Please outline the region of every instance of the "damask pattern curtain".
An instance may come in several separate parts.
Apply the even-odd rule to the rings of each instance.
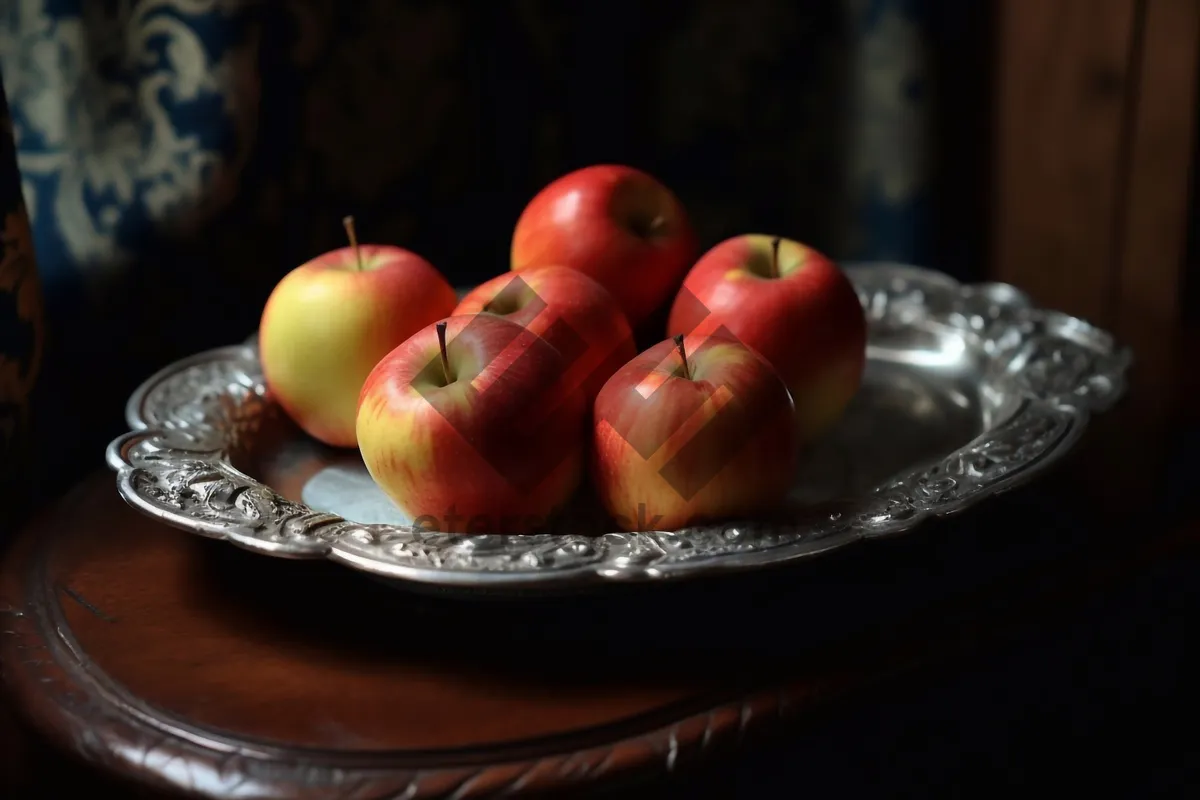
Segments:
[[[268,290],[288,269],[341,241],[340,218],[353,212],[363,239],[392,241],[418,250],[460,284],[505,270],[511,229],[523,204],[545,183],[571,168],[607,160],[634,164],[657,174],[683,197],[707,246],[734,233],[763,229],[799,238],[844,259],[924,260],[928,246],[931,151],[927,8],[916,0],[840,0],[824,3],[759,0],[473,2],[469,0],[53,0],[11,0],[0,14],[0,60],[50,321],[44,416],[56,420],[53,454],[62,464],[93,463],[105,439],[120,428],[122,399],[147,372],[192,350],[238,341],[251,333]]]

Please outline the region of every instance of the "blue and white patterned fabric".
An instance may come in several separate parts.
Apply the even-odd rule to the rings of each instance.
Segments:
[[[256,68],[241,3],[212,0],[164,0],[108,2],[17,0],[9,4],[0,34],[3,73],[14,122],[25,194],[35,226],[42,275],[57,306],[69,307],[87,296],[89,288],[123,277],[141,249],[165,227],[187,228],[199,225],[225,204],[254,140]]]
[[[910,0],[849,0],[811,5],[783,0],[697,0],[668,4],[607,0],[465,3],[458,0],[11,0],[0,9],[0,70],[7,93],[54,345],[47,353],[47,416],[60,420],[58,456],[93,464],[105,437],[119,429],[121,400],[148,371],[189,351],[240,339],[252,331],[266,293],[287,270],[321,250],[341,245],[340,217],[356,213],[361,236],[415,248],[460,284],[487,278],[505,269],[512,224],[532,193],[559,174],[587,163],[618,161],[646,168],[672,186],[686,202],[706,245],[747,230],[769,230],[802,239],[841,258],[926,261],[929,243],[929,81],[924,4]]]

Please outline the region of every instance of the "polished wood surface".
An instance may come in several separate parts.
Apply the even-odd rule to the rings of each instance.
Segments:
[[[117,498],[110,474],[99,474],[30,527],[6,560],[0,599],[0,657],[8,695],[48,741],[113,774],[162,791],[186,790],[205,796],[282,797],[475,797],[557,791],[681,772],[728,753],[750,735],[772,732],[880,682],[1003,643],[1007,637],[1062,620],[1078,603],[1170,553],[1198,544],[1195,535],[1117,543],[1077,525],[1079,514],[1054,515],[1040,499],[1055,494],[1053,485],[994,504],[989,513],[924,530],[896,543],[876,543],[796,569],[732,580],[537,602],[438,598],[396,590],[332,564],[273,560],[178,532],[136,514]]]
[[[1124,199],[1121,195],[1129,85],[1135,80],[1129,55],[1137,36],[1138,0],[1005,0],[996,4],[995,152],[991,163],[994,190],[992,275],[1027,290],[1038,302],[1107,327],[1112,319],[1113,286],[1120,249],[1114,241],[1114,226]]]
[[[1176,415],[1189,412],[1176,401],[1194,405],[1193,394],[1179,388],[1193,370],[1181,308],[1196,131],[1197,76],[1200,69],[1200,2],[1194,0],[1008,0],[996,4],[996,75],[990,277],[1020,286],[1039,304],[1079,316],[1113,333],[1135,355],[1130,390],[1120,409],[1098,421],[1084,480],[1119,513],[1135,514],[1166,476],[1162,471]]]
[[[1137,364],[1127,417],[1138,421],[1137,436],[1122,441],[1116,456],[1125,461],[1163,458],[1160,448],[1166,443],[1179,373],[1190,372],[1194,357],[1184,347],[1187,335],[1182,326],[1182,302],[1188,226],[1192,211],[1191,189],[1194,151],[1196,147],[1197,87],[1200,74],[1200,2],[1196,0],[1144,0],[1139,8],[1139,37],[1131,56],[1134,72],[1129,96],[1121,213],[1113,236],[1120,260],[1113,287],[1111,330],[1136,354]]]
[[[45,568],[70,579],[56,582],[56,622],[70,629],[75,643],[118,684],[136,688],[140,700],[196,725],[301,747],[378,750],[463,748],[547,736],[607,724],[686,698],[704,687],[704,682],[659,675],[615,682],[563,663],[556,670],[499,652],[492,659],[444,664],[446,657],[421,639],[431,620],[420,604],[405,603],[390,589],[347,585],[344,573],[304,569],[304,576],[282,575],[259,559],[229,568],[220,563],[226,554],[170,532],[150,534],[125,526],[105,536],[83,536],[57,552]],[[252,585],[265,577],[280,590],[265,596]],[[472,639],[470,618],[450,634]],[[148,659],[147,642],[158,642],[163,651]],[[515,626],[534,623],[515,616],[508,624]],[[498,693],[496,679],[503,676],[504,691]]]
[[[1196,128],[1197,71],[1200,66],[1200,4],[1195,0],[1009,0],[997,4],[996,46],[995,141],[992,163],[992,277],[1018,285],[1042,304],[1065,311],[1113,331],[1141,353],[1159,357],[1178,328]]]

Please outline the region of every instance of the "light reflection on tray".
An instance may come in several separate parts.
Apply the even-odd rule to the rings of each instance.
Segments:
[[[334,452],[306,438],[267,400],[254,346],[224,348],[183,360],[152,377],[131,397],[126,414],[132,431],[113,442],[107,456],[121,494],[133,507],[183,529],[277,557],[327,557],[377,576],[470,589],[572,589],[599,582],[676,578],[760,567],[819,554],[857,541],[907,532],[927,518],[952,514],[1036,476],[1074,445],[1092,413],[1105,410],[1123,394],[1130,355],[1106,333],[1058,312],[1033,308],[1019,291],[1007,285],[962,285],[937,272],[883,263],[849,267],[871,326],[864,386],[837,427],[813,446],[800,467],[790,511],[778,518],[734,521],[673,531],[609,533],[603,515],[583,496],[554,533],[534,536],[461,536],[413,530],[370,479],[356,453]]]

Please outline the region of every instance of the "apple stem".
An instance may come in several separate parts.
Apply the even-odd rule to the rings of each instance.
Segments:
[[[440,355],[444,378],[447,385],[452,383],[450,375],[451,370],[449,365],[446,341],[446,335],[447,321],[441,321],[436,324],[436,329],[439,343]]]
[[[358,271],[362,271],[363,267],[363,262],[358,240],[356,234],[354,217],[350,215],[343,218],[343,226],[345,230],[351,246],[354,251]]]
[[[648,231],[651,233],[656,233],[663,228],[666,222],[665,215],[659,214],[652,219],[648,227]]]
[[[781,242],[781,237],[773,237],[771,244],[771,253],[769,270],[771,278],[778,278],[779,274],[778,255]]]
[[[684,343],[684,336],[681,334],[674,336],[674,342],[676,346],[682,362],[683,372],[685,379],[691,380],[691,373]]]

